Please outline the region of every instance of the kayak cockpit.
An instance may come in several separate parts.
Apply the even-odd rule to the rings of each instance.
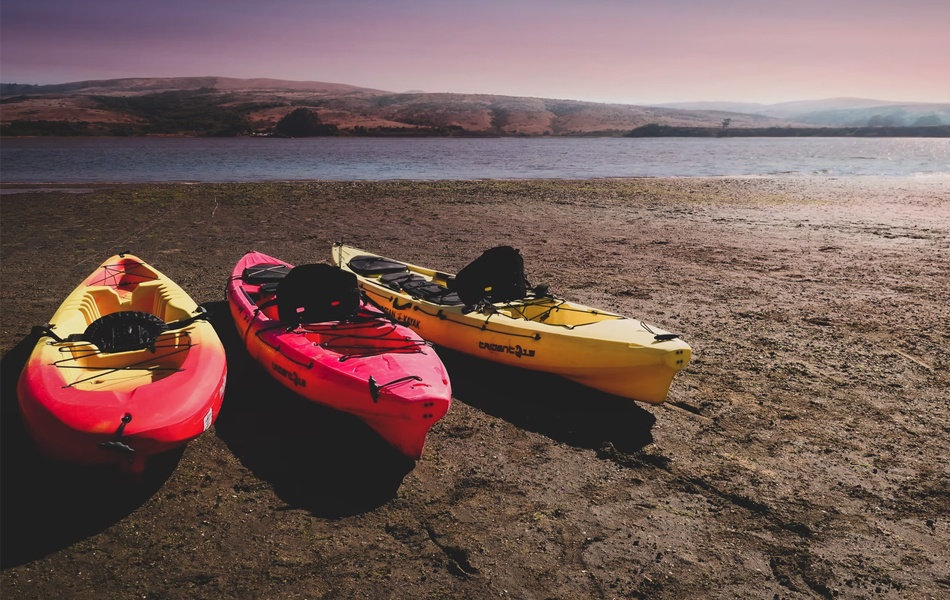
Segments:
[[[542,297],[516,302],[493,304],[488,310],[492,313],[501,314],[514,319],[522,319],[542,323],[547,325],[571,328],[611,320],[624,319],[619,315],[595,310],[585,306],[580,306],[555,297]]]

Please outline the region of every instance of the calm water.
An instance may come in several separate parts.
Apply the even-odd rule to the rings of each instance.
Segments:
[[[526,178],[533,179],[635,177],[759,176],[950,176],[950,140],[907,138],[852,139],[848,138],[730,138],[726,139],[530,138],[456,139],[323,138],[295,139],[257,138],[213,139],[119,138],[31,138],[0,141],[0,181],[5,183],[138,182],[213,182],[310,179],[349,180]]]

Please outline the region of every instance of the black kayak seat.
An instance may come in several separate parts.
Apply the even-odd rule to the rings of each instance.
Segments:
[[[457,292],[466,305],[474,306],[484,301],[495,303],[522,299],[527,296],[528,286],[524,270],[524,263],[519,250],[510,246],[499,246],[489,249],[457,273],[452,284],[452,289]]]
[[[321,263],[297,265],[279,282],[276,288],[278,315],[281,322],[290,325],[336,321],[343,321],[356,315],[362,306],[361,296],[355,275],[332,265]]]
[[[159,317],[150,313],[139,311],[120,311],[105,315],[92,322],[79,338],[83,340],[92,343],[103,353],[114,353],[145,349],[153,346],[160,335],[169,329],[167,324]]]

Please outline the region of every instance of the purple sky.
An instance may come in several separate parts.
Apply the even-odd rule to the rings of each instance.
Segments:
[[[950,103],[950,0],[797,0],[791,3],[756,0],[505,0],[159,0],[2,0],[0,7],[0,80],[6,83],[60,83],[92,79],[188,76],[262,77],[342,83],[394,91],[484,93],[634,104],[685,101],[775,102],[843,97]]]

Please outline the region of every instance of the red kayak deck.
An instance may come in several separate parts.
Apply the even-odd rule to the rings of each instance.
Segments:
[[[327,270],[313,269],[320,274],[299,277],[309,265],[302,266],[292,275],[293,265],[259,252],[249,252],[237,262],[227,287],[227,298],[237,330],[252,357],[281,384],[308,400],[357,416],[403,454],[414,460],[421,457],[429,429],[448,412],[451,400],[451,385],[446,369],[434,349],[412,330],[394,322],[380,310],[362,300],[353,281],[355,307],[352,314],[333,318],[340,301],[329,294],[330,280],[349,275],[334,267],[319,265]],[[279,300],[291,296],[290,279],[306,279],[306,296],[321,296],[332,318],[309,323],[306,308],[288,307]]]

